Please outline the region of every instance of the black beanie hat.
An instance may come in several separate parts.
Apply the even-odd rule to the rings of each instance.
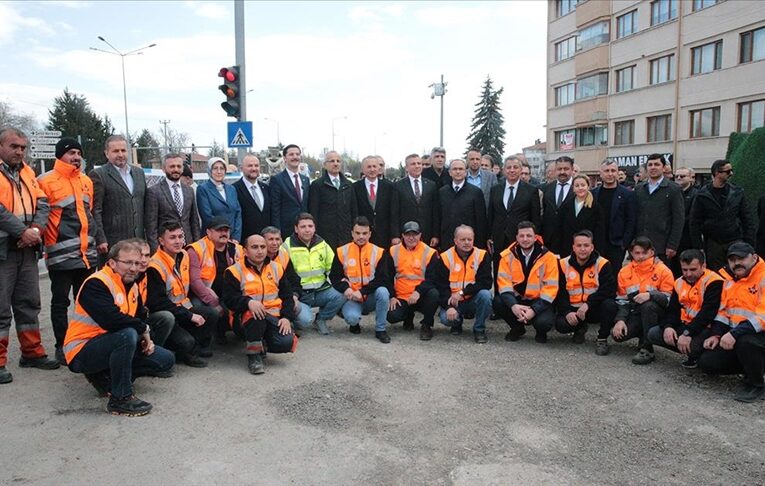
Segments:
[[[55,145],[55,156],[58,160],[71,149],[79,149],[82,153],[82,148],[80,144],[76,139],[70,138],[63,138]]]

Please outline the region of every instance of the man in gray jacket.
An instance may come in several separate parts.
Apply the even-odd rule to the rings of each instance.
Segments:
[[[665,264],[669,265],[669,260],[675,256],[681,240],[685,218],[685,205],[682,191],[679,185],[664,178],[663,171],[666,161],[663,155],[657,154],[651,154],[646,163],[647,179],[636,185],[635,192],[637,203],[638,222],[636,230],[636,237],[644,236],[649,238],[653,244],[656,254]]]

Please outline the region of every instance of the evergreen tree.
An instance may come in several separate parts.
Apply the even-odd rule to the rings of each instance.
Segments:
[[[150,168],[152,167],[152,162],[160,159],[159,143],[148,129],[143,129],[137,137],[131,137],[137,147],[137,155],[138,163],[141,167]]]
[[[500,162],[505,148],[504,138],[506,133],[503,124],[504,120],[501,112],[499,99],[504,89],[493,90],[491,78],[487,76],[479,102],[475,106],[475,112],[471,127],[471,132],[467,139],[468,145],[467,150],[474,149],[480,150],[481,154],[489,154],[495,162]]]
[[[71,137],[76,138],[80,136],[83,156],[87,162],[85,170],[90,170],[95,164],[104,160],[103,152],[105,140],[115,132],[107,115],[103,119],[93,112],[85,96],[71,93],[66,87],[62,95],[54,99],[53,109],[48,111],[49,117],[46,130],[60,130],[63,137]]]

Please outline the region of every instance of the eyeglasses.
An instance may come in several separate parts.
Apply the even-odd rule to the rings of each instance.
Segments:
[[[136,261],[130,260],[129,261],[123,260],[115,260],[117,259],[114,260],[127,266],[130,267],[136,266],[136,267],[141,265],[141,263],[140,261]]]
[[[726,170],[721,170],[718,172],[722,173],[729,174],[729,175],[733,173],[733,169],[730,169]]]

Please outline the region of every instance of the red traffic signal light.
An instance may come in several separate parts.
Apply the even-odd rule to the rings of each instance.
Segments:
[[[239,66],[232,66],[219,69],[218,77],[223,77],[223,84],[219,86],[219,90],[226,96],[226,101],[220,104],[228,116],[239,119],[241,114],[240,105],[240,89]]]

